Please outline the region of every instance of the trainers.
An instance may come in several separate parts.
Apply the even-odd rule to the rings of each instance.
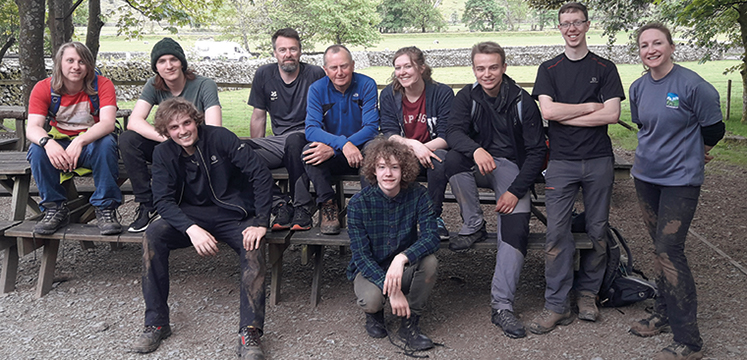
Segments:
[[[320,229],[322,234],[332,235],[336,235],[340,233],[339,211],[338,206],[334,199],[330,199],[321,204],[321,213],[320,215],[322,219]]]
[[[366,321],[365,328],[369,336],[373,338],[382,338],[387,336],[387,331],[385,323],[384,312],[382,310],[376,313],[366,313]]]
[[[590,292],[586,291],[580,291],[577,296],[578,316],[579,319],[588,321],[595,322],[599,314],[599,312],[596,303],[596,295]]]
[[[293,215],[293,219],[291,225],[291,230],[300,231],[310,230],[313,224],[312,217],[312,213],[305,207],[301,206],[294,209]]]
[[[290,228],[292,224],[291,224],[294,217],[294,211],[293,207],[286,203],[282,202],[276,206],[272,208],[272,213],[275,217],[272,224],[272,231],[286,230]]]
[[[257,327],[247,326],[240,329],[239,334],[239,343],[237,353],[240,359],[261,360],[265,359],[261,346],[260,338],[261,336],[261,332]]]
[[[149,353],[155,351],[160,345],[162,340],[168,338],[172,333],[169,325],[162,326],[146,326],[144,330],[136,340],[133,345],[132,350],[139,353]]]
[[[529,331],[535,334],[544,334],[550,332],[558,325],[563,325],[563,326],[571,324],[574,320],[572,312],[569,310],[562,314],[555,313],[555,312],[545,308],[540,315],[535,318],[529,326]]]
[[[661,333],[665,333],[671,332],[671,328],[669,324],[667,319],[663,317],[658,314],[653,314],[646,319],[642,319],[631,325],[629,332],[635,335],[642,337],[648,337],[657,335]]]
[[[685,345],[675,341],[668,346],[661,350],[654,358],[654,360],[698,360],[703,358],[703,348],[699,351],[694,351]]]
[[[506,336],[513,339],[526,337],[526,333],[524,325],[516,318],[512,311],[505,309],[500,310],[492,309],[491,322],[500,328],[501,328]]]
[[[69,210],[66,203],[64,202],[59,205],[53,202],[49,203],[44,203],[41,205],[45,208],[44,213],[44,217],[34,226],[33,231],[35,234],[48,235],[52,234],[62,227],[67,225],[69,222]]]
[[[136,233],[142,232],[146,230],[150,223],[160,218],[160,215],[156,211],[152,205],[148,205],[144,203],[140,203],[140,204],[136,211],[135,219],[130,225],[127,232]]]
[[[482,227],[476,232],[472,234],[468,235],[457,235],[451,238],[449,242],[449,250],[456,252],[465,252],[475,243],[483,241],[487,238],[487,233],[485,224],[483,221]]]
[[[439,216],[437,219],[438,228],[437,231],[440,239],[443,240],[449,240],[449,232],[445,225],[445,223],[443,219]]]
[[[421,332],[419,325],[420,316],[412,314],[409,318],[403,317],[401,321],[401,326],[398,332],[399,337],[404,341],[407,347],[416,351],[426,350],[435,347],[431,339]]]
[[[97,224],[101,235],[112,235],[121,233],[122,227],[117,218],[116,209],[112,208],[96,208],[95,212],[97,220]]]

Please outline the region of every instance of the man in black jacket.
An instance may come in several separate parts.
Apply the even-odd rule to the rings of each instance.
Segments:
[[[171,334],[167,301],[169,289],[168,257],[171,250],[193,246],[200,256],[214,255],[218,252],[217,241],[225,242],[239,255],[241,280],[240,289],[240,305],[239,356],[243,359],[265,359],[259,341],[263,331],[265,308],[265,265],[263,239],[269,226],[272,178],[268,169],[247,144],[241,142],[237,136],[225,128],[202,125],[204,118],[189,101],[174,97],[162,103],[156,113],[155,127],[158,132],[170,139],[155,147],[153,159],[153,190],[155,205],[162,218],[149,226],[144,237],[144,266],[142,284],[145,305],[145,330],[133,345],[134,351],[144,353],[156,350],[162,341]]]
[[[530,95],[505,74],[506,67],[504,50],[495,42],[482,42],[472,48],[473,69],[477,82],[462,89],[456,95],[448,122],[447,141],[452,147],[447,154],[445,162],[446,174],[461,210],[463,225],[458,234],[450,240],[449,249],[459,252],[468,250],[474,242],[485,240],[487,233],[476,186],[491,188],[495,191],[498,215],[498,250],[491,292],[492,322],[503,330],[504,334],[512,338],[524,337],[526,333],[523,324],[513,315],[513,303],[516,286],[526,253],[529,230],[530,206],[529,190],[542,169],[545,157],[546,147],[541,116],[536,104]]]

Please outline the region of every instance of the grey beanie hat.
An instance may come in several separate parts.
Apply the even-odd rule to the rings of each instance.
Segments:
[[[159,58],[164,55],[172,55],[179,59],[182,65],[182,70],[185,71],[187,70],[187,61],[183,50],[181,46],[174,40],[168,37],[166,37],[161,40],[155,44],[151,52],[151,63],[152,69],[154,73],[158,73],[156,66],[156,64]]]

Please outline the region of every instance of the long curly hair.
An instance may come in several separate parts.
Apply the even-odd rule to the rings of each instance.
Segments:
[[[377,184],[376,173],[376,167],[379,159],[383,159],[389,165],[392,157],[398,161],[400,166],[402,176],[400,183],[401,188],[406,188],[416,179],[420,172],[419,164],[417,158],[409,147],[396,141],[387,139],[380,135],[369,143],[365,150],[365,156],[363,165],[360,172],[370,184]]]

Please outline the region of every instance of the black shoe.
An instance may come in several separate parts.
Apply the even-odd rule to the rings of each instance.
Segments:
[[[113,235],[121,233],[122,227],[117,218],[116,209],[112,208],[96,208],[95,212],[97,220],[97,224],[101,235]]]
[[[155,351],[160,345],[162,340],[168,338],[172,333],[169,325],[162,326],[146,326],[143,332],[134,343],[132,349],[134,352],[143,353],[149,353]]]
[[[369,336],[375,338],[382,338],[387,336],[387,332],[385,323],[384,314],[383,310],[376,313],[366,313],[366,321],[365,328]]]
[[[456,252],[465,252],[475,243],[483,241],[487,238],[487,233],[485,224],[483,221],[482,227],[476,232],[472,234],[468,235],[457,235],[451,238],[449,244],[449,250]]]
[[[48,203],[43,203],[42,205],[45,209],[44,216],[34,227],[33,232],[37,234],[46,235],[52,234],[62,227],[66,226],[69,222],[69,210],[66,203],[64,202],[59,205],[53,202]]]
[[[449,232],[445,225],[445,223],[442,217],[437,217],[438,230],[437,231],[440,239],[443,240],[449,240],[449,236],[450,236]]]
[[[416,315],[411,315],[410,318],[403,317],[401,321],[401,326],[398,332],[399,337],[403,340],[408,347],[417,351],[426,350],[434,347],[432,340],[422,333],[419,327],[419,322],[420,316]]]
[[[239,343],[237,353],[240,359],[259,360],[264,360],[265,358],[261,346],[260,338],[261,336],[261,332],[257,327],[247,326],[239,329]]]
[[[137,233],[142,232],[146,230],[150,223],[160,218],[160,215],[156,211],[152,205],[148,205],[141,202],[136,212],[135,220],[130,224],[128,231],[132,233]]]
[[[513,339],[526,337],[526,331],[524,326],[515,316],[510,310],[504,309],[500,310],[492,309],[491,319],[492,323],[501,328],[506,336]]]
[[[294,208],[290,205],[286,203],[281,203],[272,209],[272,213],[275,217],[272,224],[272,230],[275,231],[286,230],[291,227],[294,216]]]
[[[331,199],[321,204],[321,223],[320,230],[322,234],[331,235],[335,235],[339,234],[341,229],[340,225],[339,216],[339,209],[335,199]]]
[[[293,219],[291,225],[291,230],[300,231],[310,230],[313,224],[312,215],[306,207],[301,206],[294,208]]]

